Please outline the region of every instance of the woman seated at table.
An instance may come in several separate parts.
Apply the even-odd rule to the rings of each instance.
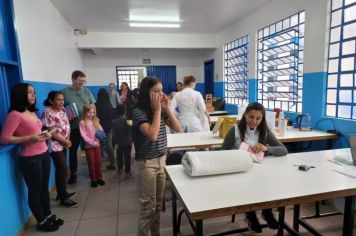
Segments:
[[[287,154],[287,149],[275,136],[270,130],[267,125],[265,117],[265,109],[262,104],[254,102],[248,105],[238,125],[231,128],[225,137],[223,142],[222,149],[228,150],[231,149],[238,149],[243,141],[249,145],[254,153],[264,152],[265,155],[284,156]],[[245,215],[245,222],[247,223],[249,230],[258,233],[262,233],[262,228],[258,220],[255,212],[247,212]],[[264,209],[261,214],[262,218],[266,221],[269,228],[272,229],[278,229],[279,225],[272,212],[272,209]]]

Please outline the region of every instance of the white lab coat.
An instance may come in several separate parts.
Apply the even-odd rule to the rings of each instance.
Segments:
[[[205,114],[206,110],[206,106],[203,98],[200,92],[196,91],[191,88],[184,88],[183,90],[175,94],[171,102],[171,110],[174,111],[177,117],[180,122],[183,132],[194,132],[209,131],[209,124],[208,119]]]

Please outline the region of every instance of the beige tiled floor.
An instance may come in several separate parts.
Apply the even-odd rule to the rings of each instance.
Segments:
[[[58,236],[56,235],[75,236],[132,236],[136,235],[136,227],[138,212],[138,207],[136,189],[134,178],[126,179],[122,176],[118,176],[115,171],[104,171],[104,179],[107,183],[105,186],[94,189],[90,187],[87,168],[84,158],[80,158],[80,165],[78,183],[74,185],[70,185],[68,189],[71,192],[75,191],[79,193],[75,199],[81,204],[78,208],[62,208],[57,201],[52,200],[52,211],[65,220],[65,224],[57,231],[52,233],[45,233],[36,231],[35,226],[31,226],[27,231],[26,235],[31,236],[44,235]],[[214,219],[204,221],[204,231],[206,234],[228,230],[246,226],[242,215],[239,215],[235,223],[230,223],[231,216]],[[334,216],[310,221],[323,235],[341,235],[342,221],[342,216]],[[168,201],[166,211],[161,213],[161,236],[172,236],[171,209],[171,201]],[[183,217],[180,235],[188,236],[193,234],[185,217]],[[302,214],[309,214],[313,212],[313,204],[302,206]],[[287,222],[291,223],[292,207],[287,207],[286,212],[286,216]],[[262,235],[275,235],[276,231],[264,229]],[[330,204],[322,205],[322,211],[333,210]],[[310,235],[301,228],[301,235]],[[53,200],[56,194],[54,190],[51,194]],[[242,235],[254,235],[250,233],[239,234]]]

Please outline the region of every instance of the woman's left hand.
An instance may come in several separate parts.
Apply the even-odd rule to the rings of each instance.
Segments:
[[[252,146],[252,150],[254,153],[265,152],[269,149],[264,145],[260,143],[257,143],[253,148]]]

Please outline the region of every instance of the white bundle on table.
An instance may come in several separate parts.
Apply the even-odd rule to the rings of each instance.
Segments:
[[[249,153],[243,150],[223,150],[219,151],[211,151],[189,152],[185,153],[182,159],[182,164],[185,169],[189,175],[194,176],[214,175],[218,174],[222,174],[247,171],[252,168],[253,163],[251,157]]]

